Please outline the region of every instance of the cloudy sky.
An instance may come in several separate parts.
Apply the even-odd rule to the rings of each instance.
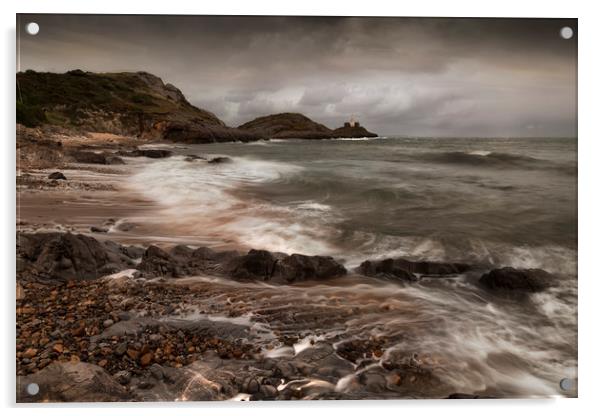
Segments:
[[[20,15],[20,70],[63,72],[75,68],[98,72],[146,70],[179,87],[191,103],[211,111],[232,127],[259,116],[280,112],[300,112],[332,128],[339,126],[353,114],[369,129],[382,135],[427,136],[576,136],[577,54],[577,21],[572,19],[476,19],[187,16]],[[26,35],[23,28],[31,20],[40,24],[40,33],[35,36]],[[576,36],[567,41],[560,36],[560,28],[573,27]]]

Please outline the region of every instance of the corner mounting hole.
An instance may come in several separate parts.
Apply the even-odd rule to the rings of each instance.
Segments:
[[[31,35],[37,35],[39,32],[40,28],[38,24],[34,22],[31,22],[26,25],[26,32]]]
[[[560,382],[560,388],[564,391],[572,390],[574,387],[574,382],[572,379],[568,378],[563,378]]]
[[[567,40],[572,38],[574,33],[573,34],[573,29],[570,27],[566,26],[560,29],[560,35],[563,39]]]
[[[28,394],[32,396],[34,396],[38,394],[40,389],[38,384],[36,383],[31,383],[27,385],[26,389]]]

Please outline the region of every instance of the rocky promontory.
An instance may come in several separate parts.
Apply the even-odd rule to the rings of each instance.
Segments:
[[[162,139],[179,142],[203,143],[240,140],[245,141],[259,139],[263,136],[229,127],[213,113],[190,104],[180,90],[171,84],[165,83],[158,77],[146,72],[99,73],[72,70],[62,74],[28,71],[17,73],[17,122],[31,128],[48,125],[84,132],[102,132],[153,140]]]

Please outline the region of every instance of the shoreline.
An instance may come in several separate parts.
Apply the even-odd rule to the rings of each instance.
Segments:
[[[18,212],[17,343],[18,401],[209,400],[249,399],[269,400],[300,399],[454,398],[513,397],[521,394],[511,386],[461,387],[453,379],[459,357],[441,345],[426,346],[424,337],[439,318],[440,298],[450,302],[460,296],[455,313],[465,313],[466,301],[476,298],[516,314],[514,324],[540,310],[530,297],[548,292],[547,277],[527,270],[518,278],[475,265],[367,259],[358,269],[347,270],[330,257],[294,255],[259,250],[227,251],[237,247],[199,245],[199,238],[188,248],[184,240],[165,237],[140,221],[157,209],[157,204],[116,185],[129,169],[127,165],[81,165],[58,155],[59,164],[41,167],[33,163],[21,163],[17,191]],[[134,152],[152,143],[110,136],[96,137],[93,141],[63,139],[58,153],[92,151],[101,153]],[[510,354],[491,364],[518,372],[523,358]],[[43,396],[29,397],[22,389],[31,381],[42,386]],[[71,396],[52,387],[59,376],[77,392]],[[50,180],[45,177],[53,171],[62,171],[68,180]],[[476,316],[487,312],[487,305],[473,304]],[[540,380],[542,392],[553,395],[551,386]],[[108,228],[117,232],[91,232],[90,227]],[[137,226],[119,233],[119,227],[130,222]],[[56,145],[47,143],[38,149],[41,154]],[[43,237],[49,230],[60,232]]]

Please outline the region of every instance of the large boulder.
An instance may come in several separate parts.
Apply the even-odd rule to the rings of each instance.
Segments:
[[[534,293],[543,291],[553,285],[555,277],[549,273],[541,269],[517,269],[510,267],[503,267],[505,268],[495,269],[487,273],[483,274],[479,281],[481,284],[490,290],[503,293]]]
[[[177,260],[168,253],[156,246],[152,245],[147,248],[147,249],[143,255],[141,263],[137,267],[145,276],[160,277],[179,277],[183,275],[183,271]]]
[[[274,274],[278,260],[271,252],[263,250],[256,250],[252,249],[245,255],[234,258],[225,264],[223,268],[227,275],[235,279],[244,280],[262,280],[266,281],[271,279]]]
[[[407,282],[414,282],[418,280],[417,274],[423,276],[446,276],[455,275],[467,271],[471,266],[459,263],[449,263],[422,261],[414,262],[400,258],[392,259],[388,259],[374,261],[368,260],[361,263],[356,272],[366,276],[376,277]]]
[[[35,373],[27,376],[21,376],[17,378],[17,402],[98,402],[129,401],[133,399],[126,388],[122,386],[104,370],[100,367],[92,364],[81,362],[66,362],[62,363],[56,362]],[[39,389],[36,395],[28,393],[28,387],[36,383]]]
[[[335,261],[332,257],[324,256],[309,256],[298,254],[293,254],[278,261],[276,265],[275,276],[276,280],[280,280],[287,283],[290,282],[310,280],[324,280],[345,275],[348,271],[342,265]]]
[[[133,258],[129,257],[126,248],[114,243],[102,243],[91,237],[79,234],[52,232],[48,233],[17,233],[17,246],[18,276],[45,280],[49,279],[62,281],[71,280],[86,280],[93,279],[122,270],[126,269],[134,265]]]
[[[234,279],[245,280],[255,280],[270,281],[274,283],[290,283],[308,280],[323,280],[341,276],[347,273],[346,269],[330,257],[324,256],[309,256],[298,254],[287,255],[280,253],[273,253],[263,250],[251,250],[245,255],[236,257],[227,262],[223,268],[226,274]]]

